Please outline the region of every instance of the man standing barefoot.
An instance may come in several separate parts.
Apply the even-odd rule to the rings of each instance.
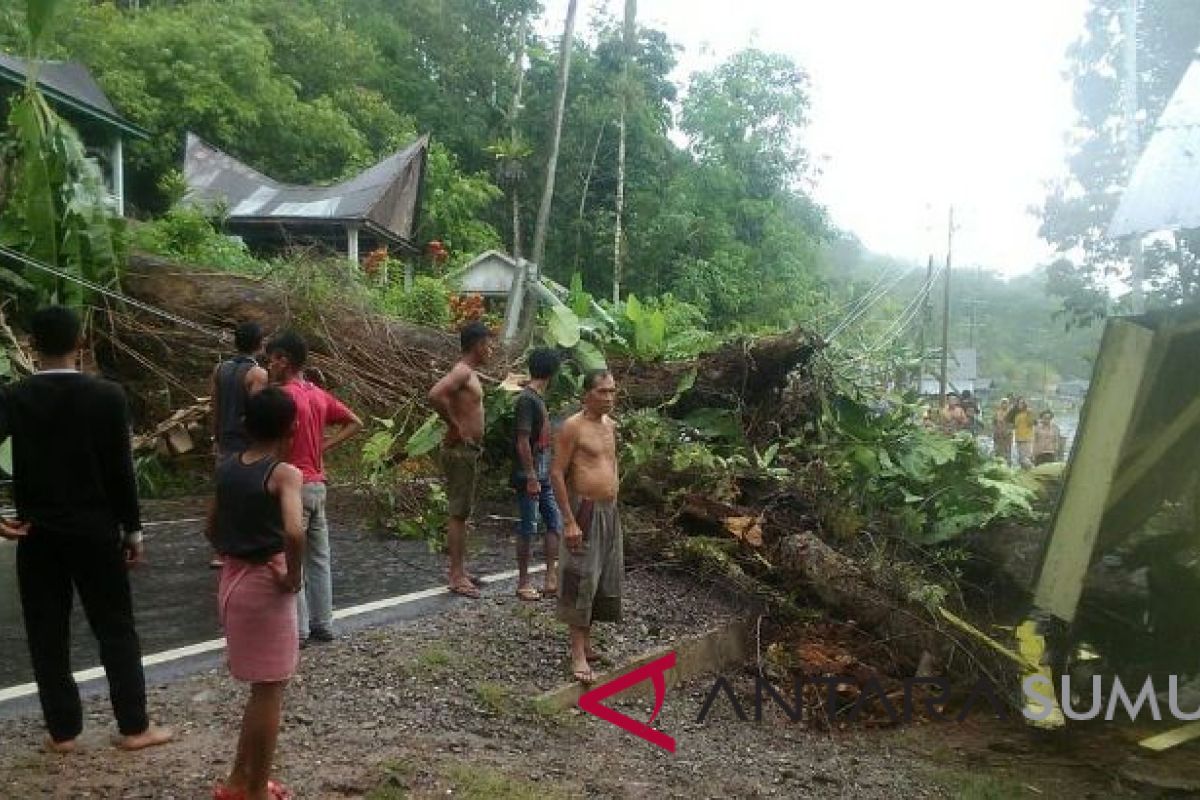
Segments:
[[[55,306],[36,311],[31,325],[40,371],[0,392],[0,442],[12,436],[16,521],[0,520],[0,536],[17,541],[17,575],[30,653],[40,701],[49,734],[48,748],[56,752],[71,752],[83,726],[82,706],[70,663],[70,622],[73,594],[78,593],[99,648],[120,735],[116,744],[131,751],[170,741],[172,731],[152,725],[147,715],[144,677],[127,571],[142,562],[143,552],[139,502],[130,443],[130,425],[126,399],[117,385],[81,374],[74,367],[82,343],[80,320],[72,310]]]
[[[539,511],[546,528],[544,545],[547,567],[543,592],[549,596],[557,595],[557,559],[562,520],[549,475],[551,455],[551,425],[544,397],[550,382],[560,367],[557,351],[542,348],[531,351],[528,360],[531,377],[515,403],[514,471],[511,482],[518,498],[520,518],[517,545],[518,579],[516,594],[521,600],[538,601],[543,594],[530,585],[528,573],[532,540],[536,532]]]
[[[574,678],[582,683],[591,683],[595,677],[588,662],[591,651],[590,635],[593,622],[620,622],[624,565],[622,537],[617,509],[618,477],[615,424],[608,415],[615,405],[616,383],[608,371],[596,371],[585,375],[583,409],[564,423],[555,444],[551,479],[556,495],[562,502],[564,528],[561,558],[558,617],[570,627],[570,653]]]
[[[461,358],[447,374],[434,385],[429,394],[429,399],[435,411],[446,421],[448,428],[442,444],[441,460],[445,474],[448,506],[449,589],[455,594],[474,599],[481,595],[465,569],[466,528],[473,509],[484,430],[483,388],[476,371],[490,360],[492,347],[492,333],[484,323],[476,321],[465,326],[460,333]]]

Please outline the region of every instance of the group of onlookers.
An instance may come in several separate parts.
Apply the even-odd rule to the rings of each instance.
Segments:
[[[1047,409],[1035,415],[1025,398],[1018,396],[1011,400],[1007,396],[1002,399],[992,415],[992,437],[995,455],[1006,463],[1025,469],[1063,459],[1064,440],[1060,428],[1054,421],[1054,413]],[[982,433],[982,414],[979,403],[969,389],[960,393],[950,392],[940,410],[935,415],[927,409],[922,420],[925,426],[950,434],[967,431],[973,434]]]
[[[992,432],[995,454],[1006,463],[1012,464],[1015,449],[1016,464],[1022,469],[1061,460],[1063,448],[1063,439],[1060,428],[1054,421],[1054,413],[1047,409],[1035,416],[1024,397],[1017,397],[1011,401],[1006,397],[1001,400],[993,415]]]

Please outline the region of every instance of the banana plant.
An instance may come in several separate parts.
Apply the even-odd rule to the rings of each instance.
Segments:
[[[122,256],[122,221],[111,204],[99,164],[88,155],[77,131],[56,113],[38,88],[37,59],[49,39],[65,5],[65,0],[26,0],[26,23],[29,40],[29,74],[25,88],[11,105],[3,145],[3,173],[8,177],[0,215],[0,241],[63,271],[101,285],[116,285]],[[87,295],[79,284],[27,267],[23,280],[33,288],[37,301],[80,304]]]

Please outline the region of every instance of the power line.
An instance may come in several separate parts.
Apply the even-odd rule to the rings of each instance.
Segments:
[[[878,302],[901,282],[915,271],[916,267],[911,267],[898,275],[891,283],[877,291],[873,297],[855,312],[849,315],[840,323],[825,337],[826,341],[831,341],[837,336],[860,319]]]
[[[206,326],[122,294],[87,279],[72,274],[28,256],[6,246],[0,245],[0,256],[67,281],[75,283],[101,295],[199,332],[223,342],[227,341],[228,336],[225,332]]]

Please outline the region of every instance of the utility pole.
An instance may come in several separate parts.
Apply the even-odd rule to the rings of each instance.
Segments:
[[[952,205],[949,210],[949,216],[947,250],[944,287],[943,310],[942,341],[940,372],[940,403],[944,407],[947,401],[948,371],[948,351],[950,323],[951,273],[954,227],[954,209]]]
[[[1140,154],[1140,141],[1137,118],[1138,108],[1138,83],[1137,60],[1138,26],[1138,0],[1127,0],[1124,11],[1124,62],[1125,84],[1124,99],[1125,147],[1129,178],[1131,178]],[[1130,254],[1132,265],[1131,281],[1133,312],[1138,315],[1144,312],[1142,236],[1135,233],[1130,239]]]
[[[931,298],[934,260],[932,253],[928,257],[926,278],[921,290],[923,296],[922,301],[922,321],[919,328],[917,348],[919,356],[917,372],[917,380],[916,391],[920,394],[927,364],[927,331],[931,324],[932,318]]]

